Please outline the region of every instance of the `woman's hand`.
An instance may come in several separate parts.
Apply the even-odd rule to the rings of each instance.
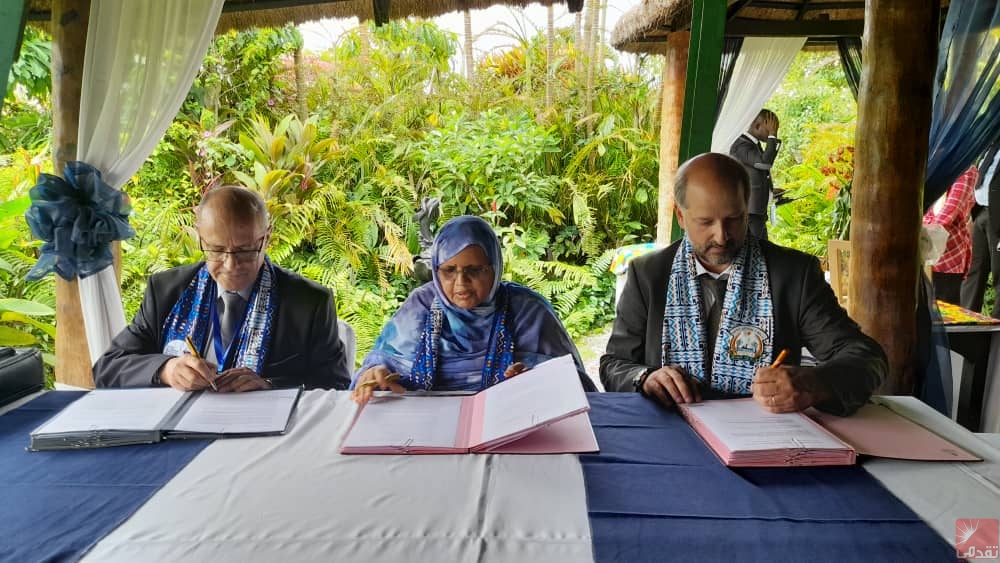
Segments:
[[[396,393],[405,393],[405,388],[397,382],[399,378],[399,374],[391,373],[387,367],[383,365],[377,365],[366,370],[358,379],[351,396],[352,400],[362,406],[368,402],[376,389],[381,390],[390,390]]]
[[[527,370],[527,366],[521,362],[517,362],[512,364],[505,370],[504,374],[504,378],[507,379],[511,378]]]

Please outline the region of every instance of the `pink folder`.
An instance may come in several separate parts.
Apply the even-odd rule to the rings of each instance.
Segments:
[[[760,407],[751,399],[734,399],[678,406],[680,413],[725,465],[736,467],[760,467],[846,465],[854,464],[857,454],[898,459],[928,461],[982,461],[980,457],[966,451],[916,423],[879,404],[867,404],[850,417],[838,417],[811,409],[806,413],[772,414]]]
[[[868,403],[850,417],[839,417],[812,410],[808,414],[844,442],[851,444],[858,454],[895,459],[930,461],[982,461],[982,458],[970,453],[913,421],[893,411],[886,405]]]
[[[565,453],[598,451],[598,446],[587,414],[589,404],[580,382],[571,356],[564,356],[544,363],[511,379],[472,395],[388,395],[377,397],[358,411],[339,451],[346,454],[514,453]]]

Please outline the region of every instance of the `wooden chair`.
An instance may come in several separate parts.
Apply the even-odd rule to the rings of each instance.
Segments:
[[[849,276],[849,262],[850,258],[851,244],[849,240],[830,239],[828,242],[828,265],[830,276],[830,284],[841,306],[848,310]]]

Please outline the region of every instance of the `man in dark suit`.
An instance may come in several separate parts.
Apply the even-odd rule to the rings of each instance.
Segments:
[[[965,279],[962,283],[960,293],[961,307],[978,312],[982,310],[988,276],[992,274],[992,286],[996,294],[1000,297],[1000,226],[1000,142],[995,142],[993,146],[988,150],[979,165],[979,182],[975,190],[975,204],[971,212],[973,220],[972,237],[972,259]],[[1000,318],[1000,299],[995,299],[991,313],[991,317]]]
[[[196,226],[205,261],[150,276],[140,311],[93,367],[97,387],[169,386],[181,390],[216,389],[223,392],[289,387],[346,389],[350,381],[344,349],[338,335],[336,312],[329,290],[269,262],[265,250],[271,233],[266,205],[258,193],[235,186],[224,186],[209,190],[196,210]]]
[[[799,411],[812,406],[846,416],[862,405],[887,375],[887,359],[881,347],[859,329],[838,303],[815,258],[747,235],[748,178],[746,170],[733,158],[713,152],[694,157],[679,168],[674,189],[678,220],[686,237],[668,247],[632,260],[606,352],[601,358],[600,377],[608,391],[638,391],[667,405],[700,401],[701,397],[750,396],[771,412]],[[806,346],[821,362],[816,367],[799,367],[802,346]],[[788,351],[784,365],[771,366],[780,352]]]
[[[769,109],[762,109],[752,123],[749,130],[736,139],[730,149],[730,154],[745,166],[750,178],[749,215],[749,233],[761,239],[767,239],[768,204],[774,188],[771,176],[771,169],[781,144],[777,136],[779,122],[777,116]]]

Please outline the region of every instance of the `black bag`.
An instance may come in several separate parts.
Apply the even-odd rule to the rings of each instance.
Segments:
[[[0,406],[6,404],[40,390],[44,387],[44,373],[41,353],[38,349],[30,348],[22,348],[0,347]]]

